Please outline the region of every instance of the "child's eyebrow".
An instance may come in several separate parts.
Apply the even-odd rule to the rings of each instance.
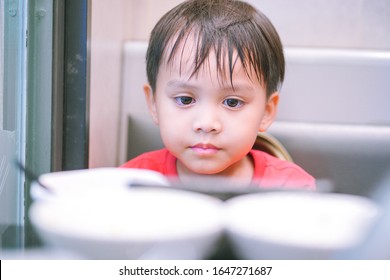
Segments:
[[[229,85],[221,87],[221,91],[232,92],[240,92],[253,91],[254,87],[249,85],[243,84],[234,84],[233,86]]]
[[[220,89],[218,90],[221,92],[250,92],[254,90],[253,86],[243,83],[240,83],[233,85],[233,87],[229,84],[221,85]],[[190,83],[190,82],[179,80],[172,80],[167,83],[167,88],[176,89],[185,89],[194,90],[194,91],[199,89],[200,88],[196,85]]]
[[[177,80],[172,80],[168,82],[167,85],[168,88],[179,88],[194,89],[194,90],[199,88],[197,86],[185,81]]]

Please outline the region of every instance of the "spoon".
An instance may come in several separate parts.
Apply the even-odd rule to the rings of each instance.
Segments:
[[[35,174],[30,170],[23,165],[20,161],[16,160],[15,159],[15,164],[20,170],[24,172],[25,176],[32,181],[34,181],[40,186],[48,192],[52,193],[52,190],[47,186],[40,181],[38,176]]]
[[[229,179],[220,177],[214,178],[208,177],[207,179],[199,177],[193,177],[190,182],[183,183],[178,180],[171,180],[169,186],[163,185],[156,185],[144,184],[143,182],[133,181],[127,185],[132,188],[145,187],[149,187],[169,189],[187,191],[209,195],[215,197],[224,201],[237,196],[242,195],[256,193],[263,193],[265,192],[281,190],[276,188],[274,189],[268,189],[260,188],[256,184],[243,185],[236,183],[231,182]]]
[[[146,184],[141,181],[135,181],[129,182],[128,186],[133,188],[138,187],[150,187],[183,190],[206,194],[220,199],[224,201],[237,196],[256,193],[279,192],[307,192],[308,190],[299,187],[295,188],[262,188],[252,182],[248,185],[243,185],[239,183],[232,182],[229,178],[217,177],[209,178],[194,177],[190,179],[190,183],[183,183],[178,180],[171,180],[169,186],[161,185],[154,185]],[[326,179],[317,179],[316,182],[317,188],[316,192],[325,193],[331,192],[333,190],[333,186],[332,182]]]

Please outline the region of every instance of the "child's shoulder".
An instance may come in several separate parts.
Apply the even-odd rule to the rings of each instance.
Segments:
[[[312,189],[315,189],[315,180],[313,176],[306,172],[303,168],[292,162],[280,159],[273,156],[262,151],[256,150],[252,150],[250,153],[253,158],[255,167],[254,175],[255,179],[261,180],[261,186],[288,187],[300,187]]]
[[[165,155],[166,151],[165,149],[160,149],[162,150],[158,150],[146,152],[135,157],[131,159],[120,167],[133,167],[133,165],[141,164],[145,162],[145,163],[150,162],[154,162],[158,161]]]
[[[130,160],[124,164],[119,167],[126,168],[136,168],[152,170],[157,171],[166,175],[173,175],[168,173],[176,172],[176,168],[174,167],[172,171],[172,166],[175,166],[176,159],[174,157],[167,149],[161,149],[144,153]]]

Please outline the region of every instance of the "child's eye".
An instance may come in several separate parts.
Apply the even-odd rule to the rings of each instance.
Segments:
[[[187,96],[178,96],[180,97],[175,97],[175,101],[180,105],[189,105],[195,102],[195,99],[191,97]]]
[[[243,105],[243,101],[242,101],[238,99],[232,98],[228,98],[223,101],[223,104],[231,108],[238,108],[242,106]]]

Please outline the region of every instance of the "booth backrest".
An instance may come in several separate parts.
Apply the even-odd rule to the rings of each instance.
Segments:
[[[338,192],[362,195],[369,195],[390,170],[390,52],[320,49],[285,48],[286,64],[286,78],[282,88],[277,120],[268,132],[278,139],[287,149],[295,162],[322,182],[328,182],[334,192]],[[145,55],[147,46],[147,42],[127,42],[124,46],[122,102],[120,141],[118,151],[119,164],[144,152],[162,147],[158,126],[154,125],[148,113],[141,86],[146,82]]]

